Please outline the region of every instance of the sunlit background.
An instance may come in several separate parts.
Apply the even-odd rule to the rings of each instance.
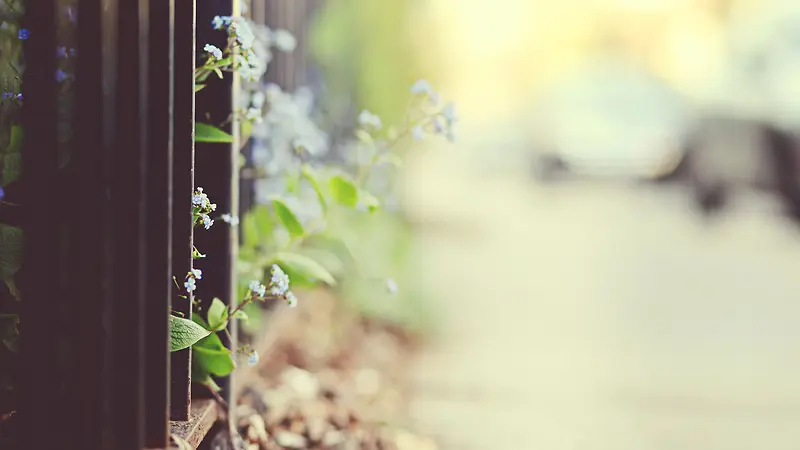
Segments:
[[[776,189],[754,189],[777,184],[763,130],[782,132],[800,150],[800,4],[791,1],[675,0],[427,0],[332,0],[321,4],[307,35],[300,37],[318,68],[327,110],[354,114],[366,108],[393,124],[402,118],[410,84],[426,78],[443,98],[455,100],[459,119],[455,145],[431,138],[409,143],[397,183],[403,222],[381,213],[369,224],[341,225],[357,238],[364,263],[395,274],[400,294],[390,298],[355,282],[346,297],[368,312],[428,331],[431,337],[414,363],[408,419],[415,429],[434,438],[442,449],[526,450],[531,449],[673,449],[677,450],[794,449],[800,420],[799,231],[783,211]],[[730,202],[713,218],[701,215],[698,199],[714,200],[714,174],[731,178]],[[690,139],[698,129],[706,138],[703,156],[690,160]],[[739,121],[721,129],[703,128],[707,118]]]

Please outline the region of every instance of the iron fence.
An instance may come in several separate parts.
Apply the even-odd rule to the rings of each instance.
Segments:
[[[21,26],[31,33],[24,43],[22,126],[24,130],[21,179],[7,191],[21,204],[14,214],[24,231],[24,256],[18,276],[21,295],[21,363],[17,371],[19,431],[25,448],[71,450],[169,448],[170,426],[197,419],[191,401],[191,349],[169,353],[169,311],[191,317],[193,298],[181,299],[173,277],[180,279],[195,265],[202,269],[204,301],[217,297],[234,306],[236,291],[234,270],[238,244],[237,227],[220,226],[194,236],[190,200],[197,182],[217,201],[219,212],[241,212],[250,207],[252,185],[240,184],[238,161],[241,144],[194,144],[194,119],[224,123],[236,105],[237,81],[232,77],[209,85],[195,101],[194,72],[198,41],[224,47],[225,36],[207,26],[215,15],[235,15],[239,0],[30,0]],[[256,21],[304,35],[315,2],[253,0],[248,6]],[[77,17],[73,27],[76,67],[68,88],[53,75],[58,69],[57,48],[64,46],[56,24],[64,14]],[[306,81],[308,54],[304,43],[295,58],[278,60],[270,78],[291,90]],[[195,245],[209,255],[198,262],[191,257]],[[235,118],[223,129],[235,136],[239,135]],[[233,392],[231,379],[220,383],[226,396]],[[69,138],[63,138],[64,110],[68,116]]]

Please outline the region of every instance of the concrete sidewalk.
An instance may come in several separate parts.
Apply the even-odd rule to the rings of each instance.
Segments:
[[[477,178],[472,166],[454,150],[436,150],[408,164],[408,198],[413,213],[426,221],[469,224],[470,233],[448,233],[438,228],[420,232],[422,278],[436,294],[445,318],[439,338],[417,362],[412,414],[420,430],[437,437],[444,450],[759,450],[798,449],[797,430],[800,425],[800,245],[791,228],[751,198],[743,199],[729,218],[709,230],[687,210],[680,191],[617,185],[574,183],[548,189],[535,188],[516,173],[492,178]]]

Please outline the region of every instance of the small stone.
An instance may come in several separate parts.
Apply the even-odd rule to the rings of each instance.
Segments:
[[[307,435],[309,439],[313,442],[320,442],[322,441],[329,426],[325,420],[320,418],[311,419],[307,425]]]
[[[296,449],[302,449],[307,446],[307,442],[306,438],[298,434],[287,431],[279,431],[275,436],[275,442],[279,445],[285,448]]]
[[[236,417],[240,418],[239,423],[242,424],[242,422],[250,416],[259,414],[253,407],[248,404],[242,404],[237,406],[235,414]]]
[[[330,415],[330,421],[332,425],[339,429],[344,429],[348,427],[350,423],[349,413],[346,409],[342,408],[338,408]]]
[[[269,438],[268,434],[266,430],[266,425],[264,419],[259,415],[254,415],[249,418],[248,440],[251,442],[257,442],[263,445],[267,442]],[[253,434],[257,440],[250,439],[250,430],[253,430]]]
[[[325,448],[336,446],[342,444],[345,440],[344,434],[339,431],[335,430],[328,430],[325,434],[322,440],[322,446]]]
[[[281,381],[292,388],[301,399],[313,399],[318,396],[320,389],[320,385],[319,381],[314,375],[307,371],[295,367],[291,367],[284,370],[281,374]]]
[[[296,419],[292,420],[289,427],[289,431],[293,433],[301,435],[306,433],[306,426],[305,421]]]

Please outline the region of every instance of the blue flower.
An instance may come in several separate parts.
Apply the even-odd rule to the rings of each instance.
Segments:
[[[21,40],[27,40],[30,35],[30,33],[28,29],[23,29],[25,28],[18,30],[18,38]]]
[[[206,44],[204,47],[204,51],[208,53],[213,56],[216,60],[221,60],[223,56],[222,52],[219,48],[215,46],[210,44]]]
[[[225,27],[231,24],[232,16],[216,16],[212,19],[211,23],[215,30],[220,30]]]
[[[249,366],[254,366],[258,363],[259,359],[259,355],[258,354],[254,349],[250,354],[248,358],[247,363]]]
[[[194,278],[190,278],[185,281],[184,286],[187,291],[188,292],[192,292],[197,289],[196,288],[196,282]]]
[[[203,214],[201,217],[203,224],[203,225],[206,230],[210,229],[214,222],[208,215]]]
[[[56,81],[59,83],[63,82],[67,77],[66,73],[60,69],[57,69],[55,75]]]
[[[0,200],[1,200],[5,197],[5,193],[2,187],[0,187]]]

